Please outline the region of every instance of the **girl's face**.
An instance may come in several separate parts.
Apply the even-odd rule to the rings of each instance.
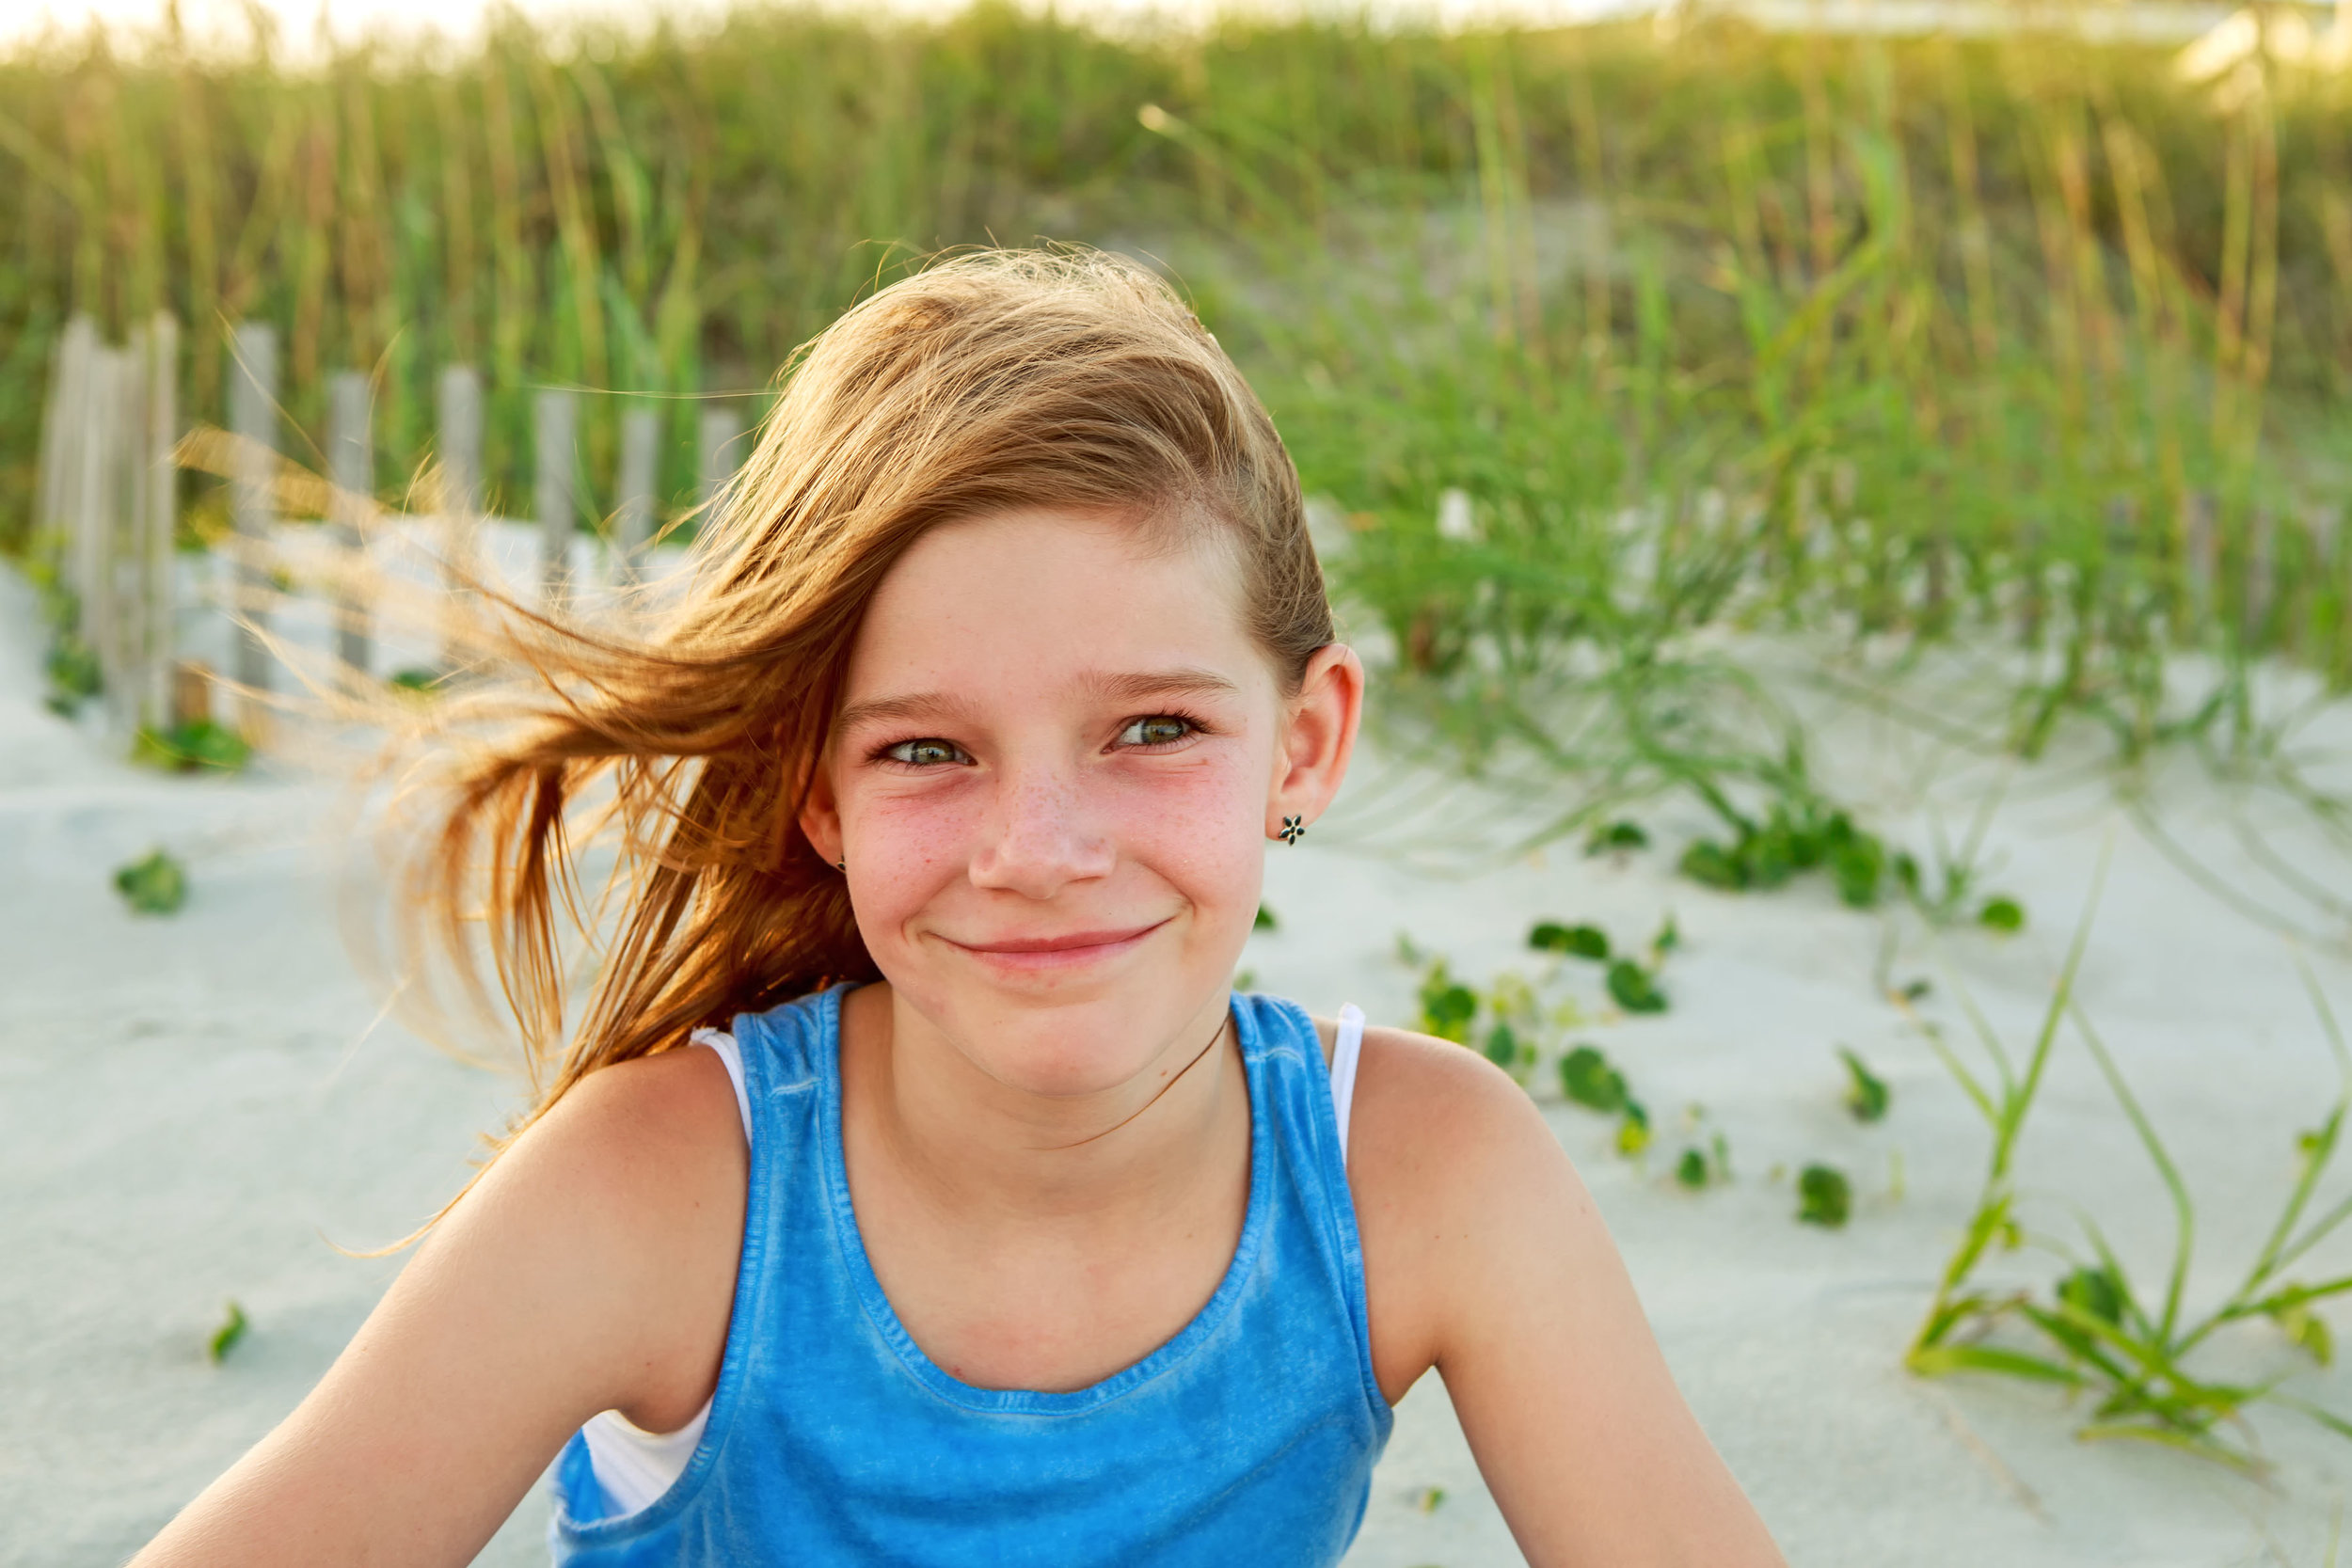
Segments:
[[[1318,653],[1296,698],[1288,698],[1244,625],[1237,570],[1215,546],[1152,550],[1129,523],[1041,509],[990,515],[932,529],[895,564],[868,607],[852,653],[842,704],[802,828],[827,861],[843,860],[863,940],[896,993],[984,1073],[1012,1088],[1059,1097],[1103,1092],[1129,1082],[1214,1020],[1258,907],[1265,846],[1288,814],[1312,819],[1337,792],[1361,706],[1361,668],[1343,646]]]

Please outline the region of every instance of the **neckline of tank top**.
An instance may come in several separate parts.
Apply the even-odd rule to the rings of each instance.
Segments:
[[[1343,1005],[1337,1019],[1333,1053],[1327,1065],[1339,1148],[1344,1170],[1352,1119],[1352,1098],[1360,1060],[1360,1051],[1366,1021],[1360,1009],[1353,1003]],[[704,1026],[691,1031],[689,1043],[711,1049],[720,1058],[729,1077],[747,1147],[752,1133],[749,1102],[739,1043],[730,1032]]]
[[[1091,1411],[1177,1368],[1214,1335],[1244,1292],[1269,1227],[1275,1188],[1271,1174],[1276,1135],[1256,1007],[1232,1006],[1250,1101],[1250,1172],[1244,1224],[1231,1259],[1211,1296],[1175,1334],[1136,1361],[1090,1385],[1069,1390],[992,1389],[966,1383],[939,1367],[908,1333],[874,1273],[850,1196],[840,1132],[837,1051],[839,988],[822,994],[824,1032],[835,1042],[833,1059],[819,1059],[819,1152],[825,1190],[846,1271],[869,1322],[909,1373],[938,1400],[979,1413],[1072,1417]],[[1295,1006],[1271,998],[1259,998],[1295,1017],[1312,1033],[1312,1024]]]

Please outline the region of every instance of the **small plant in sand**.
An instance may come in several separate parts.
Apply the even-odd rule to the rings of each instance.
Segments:
[[[1528,945],[1536,951],[1604,965],[1604,984],[1612,999],[1629,1015],[1665,1012],[1670,1003],[1656,980],[1666,956],[1679,945],[1678,927],[1670,915],[1649,943],[1646,963],[1614,947],[1604,930],[1590,924],[1568,925],[1549,920],[1540,921],[1529,931]]]
[[[1629,1159],[1645,1153],[1652,1139],[1651,1121],[1645,1106],[1630,1092],[1624,1075],[1597,1046],[1581,1043],[1563,1054],[1558,1064],[1562,1093],[1570,1101],[1601,1114],[1617,1117],[1616,1148]]]
[[[183,865],[159,847],[141,859],[119,867],[113,878],[115,888],[134,911],[145,914],[170,914],[181,909],[187,895],[187,879]]]
[[[1501,972],[1481,990],[1457,977],[1444,956],[1424,954],[1408,937],[1399,936],[1398,957],[1420,970],[1418,1029],[1479,1051],[1526,1086],[1554,1040],[1586,1022],[1586,1015],[1572,996],[1549,1001],[1547,991],[1559,970],[1532,979],[1514,971]],[[1562,1094],[1567,1101],[1617,1119],[1616,1148],[1629,1158],[1642,1154],[1652,1141],[1648,1109],[1629,1091],[1624,1075],[1597,1046],[1579,1042],[1554,1058]],[[1629,958],[1612,958],[1607,937],[1595,927],[1568,927],[1548,921],[1537,926],[1534,943],[1541,952],[1570,952],[1595,962],[1622,963],[1646,976],[1648,972]],[[1652,942],[1653,961],[1677,942],[1671,919]]]
[[[2021,903],[2005,895],[1996,895],[1988,899],[1979,907],[1976,916],[1977,924],[1985,928],[2005,935],[2014,934],[2023,929],[2026,923],[2026,912]]]
[[[2352,1291],[2352,1274],[2307,1283],[2288,1278],[2289,1271],[2352,1217],[2352,1196],[2308,1218],[2352,1109],[2352,1054],[2316,982],[2305,972],[2319,1022],[2338,1069],[2340,1092],[2321,1123],[2296,1138],[2299,1174],[2237,1288],[2201,1315],[2189,1312],[2185,1297],[2193,1256],[2195,1205],[2179,1169],[2103,1039],[2074,999],[2074,988],[2098,895],[2094,890],[2033,1045],[2020,1065],[1974,1008],[1969,1011],[1991,1073],[1967,1066],[1931,1025],[1921,1025],[1930,1043],[1986,1120],[1994,1136],[1983,1187],[1960,1244],[1948,1261],[1906,1361],[1926,1376],[1970,1370],[2056,1385],[2094,1400],[2084,1438],[2131,1438],[2166,1444],[2247,1470],[2261,1467],[2242,1420],[2248,1407],[2265,1402],[2293,1409],[2352,1439],[2352,1421],[2283,1390],[2281,1376],[2254,1383],[2222,1382],[2189,1366],[2190,1357],[2218,1331],[2236,1323],[2267,1319],[2296,1350],[2324,1366],[2332,1354],[2332,1336],[2314,1304]],[[2153,1295],[2137,1282],[2094,1221],[2084,1220],[2085,1252],[2034,1238],[2060,1259],[2063,1271],[2045,1293],[1979,1283],[1979,1272],[1995,1247],[2010,1252],[2027,1243],[2012,1168],[2019,1139],[2063,1024],[2071,1021],[2144,1149],[2174,1210],[2175,1240],[2162,1291]],[[2028,1343],[1997,1342],[1994,1335],[2022,1329]]]
[[[1597,827],[1587,835],[1584,849],[1587,856],[1596,857],[1606,855],[1621,856],[1649,847],[1648,833],[1639,823],[1629,819],[1619,819]]]
[[[1764,890],[1780,886],[1801,874],[1820,869],[1832,879],[1841,901],[1856,909],[1877,905],[1888,865],[1886,847],[1878,837],[1857,827],[1847,814],[1807,792],[1793,792],[1772,804],[1761,821],[1735,813],[1734,835],[1728,843],[1711,839],[1695,840],[1683,853],[1678,869],[1692,879],[1723,891]]]
[[[248,1321],[240,1304],[232,1299],[226,1303],[224,1320],[210,1338],[207,1347],[208,1359],[215,1365],[221,1364],[230,1353],[246,1336],[249,1327]]]
[[[43,661],[48,685],[43,701],[49,710],[62,717],[71,717],[84,702],[100,694],[103,684],[98,657],[81,639],[69,631],[56,632]]]
[[[210,770],[230,772],[241,770],[251,758],[251,746],[233,731],[207,718],[180,722],[165,730],[142,726],[133,741],[133,760],[145,765],[178,771]]]
[[[1996,894],[1976,898],[1973,891],[1974,878],[1947,867],[1940,886],[1931,887],[1916,863],[1906,851],[1895,857],[1895,877],[1906,898],[1932,926],[1949,926],[1965,919],[1985,929],[2002,935],[2011,935],[2023,929],[2027,919],[2023,904],[2010,895]]]
[[[1984,837],[2007,790],[2006,782],[1983,794],[1966,834],[1957,846],[1947,841],[1940,823],[1931,821],[1931,845],[1926,864],[1907,850],[1896,853],[1891,863],[1894,880],[1906,901],[1932,927],[1948,927],[1968,919],[1985,928],[2007,936],[2022,929],[2026,920],[2023,905],[2010,895],[1985,893],[1983,885],[1990,869],[1984,847]]]
[[[82,703],[101,693],[103,679],[97,654],[76,631],[82,620],[78,596],[64,581],[57,564],[69,546],[64,536],[43,530],[36,531],[32,548],[23,562],[24,573],[36,592],[40,621],[48,629],[48,643],[42,659],[46,684],[43,705],[59,717],[72,717]]]
[[[1420,1013],[1417,1026],[1425,1033],[1476,1049],[1524,1085],[1539,1061],[1539,1042],[1555,1028],[1571,1026],[1581,1016],[1572,1003],[1547,1008],[1533,983],[1508,970],[1495,976],[1482,991],[1455,978],[1446,958],[1439,957],[1428,960],[1418,991]]]
[[[1849,1083],[1846,1103],[1848,1109],[1857,1121],[1871,1123],[1883,1119],[1891,1103],[1891,1090],[1851,1048],[1840,1046],[1837,1053],[1848,1069]]]
[[[1851,1193],[1850,1180],[1837,1168],[1818,1163],[1805,1165],[1799,1174],[1797,1185],[1799,1203],[1796,1218],[1803,1223],[1832,1229],[1842,1228],[1851,1217]]]
[[[1687,1190],[1697,1191],[1728,1183],[1732,1178],[1728,1138],[1720,1128],[1709,1128],[1705,1108],[1693,1102],[1685,1108],[1680,1131],[1686,1142],[1673,1170],[1675,1181]]]

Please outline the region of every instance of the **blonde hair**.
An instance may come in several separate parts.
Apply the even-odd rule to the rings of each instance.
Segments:
[[[752,457],[696,540],[688,588],[642,641],[502,609],[503,651],[532,672],[523,686],[457,701],[440,732],[476,736],[471,752],[445,751],[430,831],[411,843],[395,883],[411,965],[452,959],[476,1000],[488,1006],[477,958],[485,944],[537,1091],[525,1125],[593,1069],[682,1045],[691,1031],[842,981],[874,977],[841,877],[801,836],[796,819],[825,742],[863,610],[898,557],[930,527],[1007,508],[1044,506],[1115,515],[1178,538],[1219,537],[1238,566],[1248,626],[1289,690],[1333,628],[1292,464],[1266,413],[1227,355],[1162,280],[1136,263],[1090,251],[984,251],[956,255],[873,293],[792,356]],[[563,916],[598,943],[593,987],[566,1043]],[[617,857],[601,898],[586,900],[576,879],[580,847],[609,834]]]

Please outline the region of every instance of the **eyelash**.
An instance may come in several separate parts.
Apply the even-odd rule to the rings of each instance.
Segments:
[[[1136,725],[1162,721],[1174,721],[1185,726],[1185,734],[1175,741],[1156,743],[1138,743],[1131,749],[1159,752],[1208,732],[1208,726],[1192,715],[1178,710],[1136,716],[1120,726],[1120,735]]]
[[[1186,733],[1176,740],[1157,743],[1138,742],[1125,749],[1153,752],[1164,752],[1208,731],[1209,726],[1192,715],[1178,711],[1168,711],[1136,716],[1120,724],[1120,735],[1139,724],[1172,720],[1185,726]],[[961,747],[935,736],[913,736],[882,744],[874,749],[869,760],[914,770],[927,770],[950,764],[914,762],[890,755],[899,748],[932,743],[947,746],[968,761],[970,755]]]

